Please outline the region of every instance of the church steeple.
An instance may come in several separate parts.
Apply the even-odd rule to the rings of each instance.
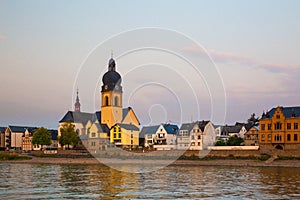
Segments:
[[[74,105],[75,109],[76,112],[80,112],[80,107],[81,105],[79,101],[78,88],[77,89],[77,94],[76,101]]]

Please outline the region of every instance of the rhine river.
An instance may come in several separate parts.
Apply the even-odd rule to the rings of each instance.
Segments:
[[[25,164],[18,164],[0,163],[0,199],[60,199],[64,198],[73,199],[200,199],[204,198],[209,199],[300,199],[300,168],[251,167],[205,166],[169,166],[154,172],[146,173],[129,173],[118,171],[102,165],[73,165]]]

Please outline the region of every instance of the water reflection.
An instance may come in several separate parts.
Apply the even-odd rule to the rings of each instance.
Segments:
[[[80,199],[137,199],[141,198],[162,199],[188,198],[197,199],[201,198],[216,199],[231,199],[235,198],[240,199],[288,199],[300,197],[300,168],[274,168],[242,167],[170,166],[154,172],[148,173],[126,173],[122,171],[118,171],[103,165],[62,165],[12,164],[0,163],[0,199],[59,199],[63,198]]]

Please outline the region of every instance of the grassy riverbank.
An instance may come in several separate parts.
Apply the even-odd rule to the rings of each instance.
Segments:
[[[32,159],[31,157],[27,156],[20,155],[15,153],[0,153],[0,161],[6,161],[21,160],[28,160]]]

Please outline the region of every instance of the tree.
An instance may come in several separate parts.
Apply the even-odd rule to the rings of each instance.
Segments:
[[[235,135],[234,136],[230,136],[227,141],[226,144],[228,146],[241,146],[241,145],[244,141],[242,138],[238,137]]]
[[[35,146],[35,144],[37,145],[41,145],[43,148],[43,145],[50,145],[51,143],[51,133],[45,128],[43,127],[38,128],[36,131],[35,131],[33,135],[32,142]]]
[[[222,140],[218,140],[215,144],[215,146],[226,146],[226,142]]]
[[[259,117],[257,117],[256,119],[255,114],[254,112],[249,119],[246,121],[253,126],[258,126],[259,122]]]
[[[59,143],[63,146],[67,145],[68,147],[69,150],[71,148],[68,146],[72,145],[73,147],[77,145],[79,141],[79,138],[75,131],[75,125],[74,125],[70,122],[65,122],[60,129],[60,132],[61,134],[58,140],[59,140]]]

